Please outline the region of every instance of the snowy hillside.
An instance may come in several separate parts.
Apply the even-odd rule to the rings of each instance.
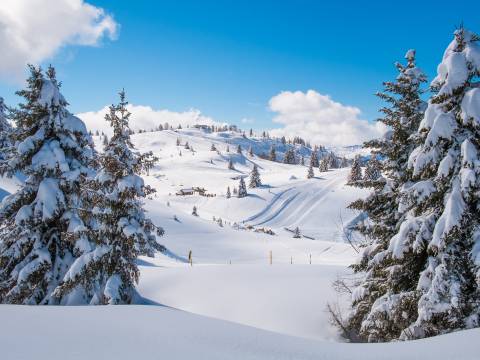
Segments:
[[[283,358],[314,359],[366,359],[379,358],[387,351],[392,354],[391,359],[450,359],[450,343],[465,342],[466,356],[461,359],[474,359],[473,342],[466,340],[478,336],[478,330],[449,335],[444,339],[430,339],[401,346],[397,344],[373,345],[352,345],[339,343],[338,331],[331,325],[326,307],[328,303],[346,304],[332,288],[332,282],[340,276],[352,276],[347,266],[355,260],[356,253],[345,240],[349,227],[357,221],[359,213],[345,209],[346,205],[367,192],[346,185],[347,168],[320,173],[315,168],[315,178],[306,180],[307,166],[289,165],[262,159],[257,155],[267,151],[271,145],[268,141],[244,138],[236,133],[206,133],[201,130],[187,129],[136,134],[131,137],[139,152],[151,151],[160,159],[145,180],[158,191],[146,203],[147,215],[165,230],[165,236],[158,239],[168,250],[152,259],[144,256],[140,261],[139,303],[165,306],[138,306],[107,308],[23,308],[0,306],[1,318],[29,317],[29,329],[33,331],[48,317],[54,328],[76,323],[62,343],[65,347],[48,356],[58,360],[68,353],[68,358],[89,358],[100,355],[106,359],[120,359],[135,356],[151,357],[157,355],[158,346],[172,358],[185,359],[194,355],[203,359],[279,359]],[[238,178],[248,176],[256,163],[264,186],[249,190],[246,198],[226,197],[226,189],[238,186]],[[73,353],[70,341],[86,330],[102,329],[91,345]],[[213,196],[189,195],[175,195],[180,189],[203,188]],[[13,192],[21,178],[3,179],[0,187],[6,192]],[[29,359],[32,355],[29,347],[11,354],[14,359]],[[0,333],[5,342],[15,344],[14,331]],[[122,335],[125,323],[133,324],[128,339]],[[300,228],[302,238],[294,238],[291,229]],[[303,151],[308,165],[309,149],[299,146],[299,152]],[[144,345],[138,350],[129,344],[138,341]],[[49,351],[48,342],[38,349],[42,353]],[[94,137],[97,148],[101,150],[101,137]],[[441,351],[431,352],[433,344],[442,346]],[[273,236],[258,229],[272,229]],[[237,145],[241,145],[243,154],[236,153]],[[235,169],[227,169],[230,158]],[[195,205],[199,216],[191,215]],[[105,344],[116,343],[114,350]],[[251,146],[254,156],[246,154]],[[186,141],[193,150],[185,148]]]

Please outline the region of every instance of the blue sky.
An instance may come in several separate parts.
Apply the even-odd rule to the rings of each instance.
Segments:
[[[391,79],[395,74],[394,61],[401,60],[406,50],[414,47],[417,51],[417,63],[431,79],[456,26],[463,21],[466,27],[480,32],[479,1],[444,2],[438,1],[397,2],[377,1],[280,1],[139,1],[89,0],[90,4],[105,9],[120,26],[115,40],[102,39],[100,46],[63,46],[54,57],[42,61],[56,65],[60,80],[64,82],[63,90],[74,112],[97,110],[114,101],[118,89],[124,86],[132,103],[178,111],[194,108],[219,121],[239,123],[242,118],[254,119],[253,128],[271,128],[274,114],[268,109],[268,100],[282,91],[313,90],[329,96],[335,101],[361,109],[360,119],[375,120],[380,103],[373,95],[381,86],[382,81]],[[10,102],[17,101],[11,94],[20,84],[3,78],[0,83],[0,93]]]

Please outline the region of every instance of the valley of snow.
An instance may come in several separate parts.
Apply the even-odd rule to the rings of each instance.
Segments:
[[[139,262],[141,276],[138,286],[140,306],[48,307],[0,306],[0,319],[9,326],[0,327],[0,345],[6,352],[6,359],[146,359],[155,358],[178,359],[379,359],[477,359],[475,339],[479,338],[480,330],[463,331],[445,336],[405,343],[377,344],[343,344],[330,322],[326,303],[343,303],[332,288],[332,282],[339,276],[353,276],[347,266],[355,260],[356,253],[348,243],[349,228],[361,215],[345,208],[350,202],[366,194],[364,190],[347,186],[348,167],[321,173],[315,168],[315,178],[307,180],[307,166],[286,164],[261,159],[258,155],[269,151],[273,140],[246,138],[231,132],[209,133],[195,129],[140,133],[131,138],[139,152],[152,151],[160,160],[144,180],[158,191],[145,204],[150,219],[165,229],[165,236],[158,238],[168,251],[153,258],[143,257]],[[238,187],[239,177],[249,175],[254,163],[258,166],[263,186],[249,190],[246,198],[226,197],[227,186]],[[1,179],[1,194],[11,193],[23,179]],[[192,195],[176,196],[179,189],[204,188],[209,196]],[[309,149],[300,146],[298,150],[308,164]],[[28,337],[34,342],[28,347],[22,346],[21,337]],[[302,238],[293,238],[292,229],[300,228]],[[279,158],[285,149],[283,144],[276,143]],[[101,137],[95,136],[96,148],[101,149]],[[233,159],[234,170],[228,170],[228,160]],[[237,145],[241,145],[244,154],[236,154]],[[275,234],[269,235],[259,230],[271,229]],[[246,155],[251,146],[255,156]],[[184,149],[186,141],[194,151]],[[199,216],[191,215],[195,205]],[[463,356],[456,350],[460,347],[465,350]],[[192,264],[187,261],[191,250]],[[218,151],[210,150],[213,143]],[[89,345],[77,346],[78,341]]]

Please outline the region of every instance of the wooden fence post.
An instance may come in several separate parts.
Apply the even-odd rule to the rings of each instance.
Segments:
[[[193,265],[193,263],[192,252],[190,249],[188,256],[189,262],[192,267]]]
[[[270,249],[269,256],[269,261],[270,265],[272,265],[273,259],[273,255],[271,250]]]

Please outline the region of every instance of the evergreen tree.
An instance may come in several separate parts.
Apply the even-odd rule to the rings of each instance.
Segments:
[[[228,199],[232,198],[231,197],[230,187],[229,186],[227,187],[226,198]]]
[[[240,198],[246,197],[248,195],[245,183],[243,177],[241,177],[239,182],[238,193],[237,197]]]
[[[371,182],[375,181],[379,179],[381,175],[381,163],[380,163],[375,155],[372,155],[368,162],[367,163],[363,180],[366,182]]]
[[[315,168],[319,167],[319,162],[317,154],[317,153],[316,149],[315,151],[312,151],[310,158],[310,163],[313,168]]]
[[[238,154],[242,154],[242,148],[240,144],[237,146],[237,152]]]
[[[389,104],[380,110],[386,115],[379,120],[391,129],[384,138],[367,142],[364,146],[371,149],[373,159],[378,155],[384,158],[383,163],[374,164],[385,176],[381,178],[370,177],[367,169],[365,179],[354,183],[355,186],[374,188],[372,194],[365,199],[360,199],[348,206],[366,213],[369,220],[366,224],[357,225],[357,229],[367,240],[358,263],[352,266],[356,272],[364,274],[364,278],[358,288],[364,293],[353,300],[353,309],[348,320],[348,327],[355,336],[363,340],[381,341],[399,338],[401,332],[413,319],[415,311],[414,303],[416,296],[412,284],[420,271],[418,267],[425,257],[425,251],[410,252],[408,256],[409,262],[408,269],[401,272],[390,269],[400,270],[387,251],[390,239],[397,233],[402,214],[399,210],[400,196],[399,192],[402,186],[409,181],[411,171],[407,169],[408,156],[413,150],[415,139],[411,135],[416,131],[422,118],[425,107],[421,97],[421,86],[426,80],[425,75],[415,66],[415,51],[411,50],[406,53],[407,66],[396,63],[399,74],[394,82],[384,82],[385,91],[376,95]],[[385,316],[373,310],[376,302],[384,298],[389,291],[403,294],[396,297],[399,301],[392,307],[390,316]],[[376,318],[376,329],[364,321],[368,318]],[[409,306],[409,311],[403,311]]]
[[[217,150],[214,143],[212,143],[211,146],[210,150],[213,151],[217,151]]]
[[[360,157],[356,156],[353,161],[350,173],[348,177],[348,182],[349,184],[353,184],[362,180],[362,172],[360,162]]]
[[[252,146],[250,146],[248,151],[248,155],[251,157],[255,156],[254,155]]]
[[[235,169],[232,159],[230,158],[228,162],[228,169],[231,170],[235,170]]]
[[[319,163],[319,171],[322,172],[327,172],[329,170],[328,163],[328,159],[329,158],[325,157],[324,158],[323,157]]]
[[[304,156],[301,156],[301,160],[300,164],[303,166],[305,166]]]
[[[189,150],[190,148],[188,141],[187,141],[184,146],[185,149]]]
[[[314,177],[314,171],[312,166],[310,163],[307,174],[307,179],[310,179]]]
[[[95,226],[92,235],[95,245],[84,246],[84,252],[76,260],[56,291],[56,295],[73,294],[83,302],[94,304],[130,304],[135,293],[135,285],[139,277],[139,270],[136,261],[139,255],[153,256],[155,251],[165,249],[156,242],[155,230],[158,236],[163,235],[163,229],[155,226],[144,214],[142,199],[156,191],[144,183],[140,175],[152,168],[157,160],[151,152],[142,154],[135,152],[128,130],[130,114],[126,107],[125,92],[120,91],[120,104],[110,106],[109,112],[105,117],[113,129],[113,135],[103,152],[99,157],[100,168],[95,178],[90,184],[92,190],[91,199],[93,206],[92,213],[92,222]]]
[[[197,207],[195,206],[193,206],[192,213],[193,216],[198,216],[197,209]]]
[[[88,205],[84,200],[82,189],[85,179],[93,165],[93,143],[83,122],[67,110],[67,102],[59,91],[60,85],[56,78],[54,69],[50,66],[44,76],[40,68],[30,67],[30,76],[27,81],[27,88],[16,93],[26,101],[11,113],[16,125],[12,134],[12,139],[15,144],[7,161],[2,163],[2,171],[11,174],[21,171],[27,178],[17,192],[4,198],[0,205],[0,302],[22,304],[56,304],[70,301],[54,295],[54,291],[69,269],[74,259],[88,250],[90,244],[87,234],[88,230],[83,221],[83,209],[88,209]]]
[[[270,151],[269,158],[270,161],[274,161],[275,163],[277,161],[275,148],[272,144]]]
[[[249,186],[251,188],[256,188],[260,186],[261,186],[261,182],[260,175],[258,171],[258,168],[256,164],[254,164],[252,171],[250,175],[250,179]]]
[[[181,144],[181,140],[182,139],[178,138],[176,140],[176,146],[180,146]]]
[[[292,147],[290,147],[285,153],[284,157],[284,161],[282,161],[286,164],[295,164],[296,162],[295,155],[294,151]]]
[[[230,152],[229,145],[227,145],[226,150],[227,153]]]
[[[103,142],[102,142],[105,147],[108,143],[108,138],[106,134],[103,138]]]
[[[10,137],[12,132],[12,128],[10,124],[7,120],[6,110],[7,108],[4,103],[4,99],[0,96],[0,161],[5,160],[9,156],[8,154],[14,149],[10,149],[12,145]]]

